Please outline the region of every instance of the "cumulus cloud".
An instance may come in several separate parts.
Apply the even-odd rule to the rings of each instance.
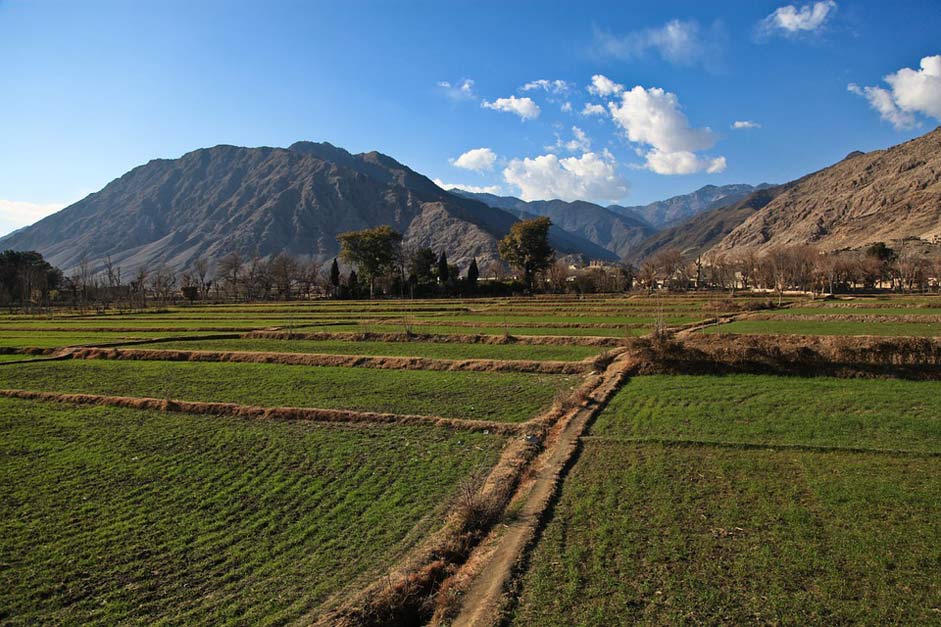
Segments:
[[[43,218],[56,212],[65,207],[67,203],[35,203],[23,201],[17,201],[0,199],[0,235],[19,228],[30,225]]]
[[[761,128],[761,124],[753,121],[747,120],[742,121],[734,121],[730,128],[737,130],[750,129],[754,129]]]
[[[801,6],[787,5],[777,9],[761,21],[758,26],[758,34],[767,36],[777,34],[782,34],[786,36],[815,33],[823,29],[826,23],[837,12],[837,3],[833,0],[823,0]]]
[[[624,86],[613,81],[604,75],[598,74],[592,76],[591,85],[587,88],[590,93],[594,95],[603,97],[615,95],[620,93],[624,90]]]
[[[523,120],[534,119],[538,117],[541,111],[539,106],[529,97],[518,98],[512,95],[507,98],[500,98],[492,102],[485,101],[481,103],[482,107],[516,114]]]
[[[456,183],[448,183],[436,178],[432,181],[439,187],[446,190],[457,189],[473,193],[487,193],[497,195],[501,195],[503,191],[499,185],[479,186]]]
[[[922,57],[919,69],[903,68],[884,77],[884,81],[889,85],[889,89],[876,86],[860,86],[854,83],[849,84],[847,88],[851,93],[865,97],[872,108],[879,112],[881,117],[891,123],[898,129],[913,128],[917,123],[917,113],[941,120],[941,55]]]
[[[703,28],[697,20],[689,20],[685,21],[674,19],[659,27],[635,31],[622,36],[618,36],[596,29],[594,36],[594,51],[600,56],[611,57],[624,61],[630,61],[644,56],[653,51],[666,61],[679,65],[687,66],[702,65],[708,69],[716,69],[721,64],[726,38],[725,30],[721,22],[715,22],[711,27]]]
[[[630,141],[651,147],[645,154],[647,168],[660,174],[687,174],[703,171],[711,173],[720,172],[725,169],[726,163],[724,157],[699,157],[695,152],[712,148],[718,139],[710,128],[692,128],[675,95],[660,88],[653,87],[648,89],[638,85],[622,94],[620,102],[609,103],[610,112],[616,124],[621,127]]]
[[[552,153],[531,158],[513,159],[504,171],[504,178],[507,183],[518,188],[520,197],[525,200],[553,199],[557,198],[568,201],[579,200],[593,200],[599,202],[616,201],[625,197],[629,191],[629,184],[617,173],[617,163],[608,151],[600,153],[586,152],[579,157],[560,158]]]
[[[567,81],[561,80],[554,80],[540,79],[529,82],[523,85],[519,90],[524,92],[536,90],[542,90],[553,94],[560,95],[568,93],[572,87]]]
[[[459,168],[480,172],[493,170],[494,163],[496,162],[497,156],[491,149],[483,147],[469,150],[459,156],[451,161],[452,165]]]
[[[474,85],[474,81],[470,79],[462,79],[461,81],[454,83],[447,81],[441,81],[437,83],[437,87],[450,99],[454,101],[475,100],[477,97],[473,90]]]
[[[607,113],[607,109],[603,105],[591,103],[586,103],[584,107],[581,112],[581,115],[585,116],[604,115]]]
[[[568,113],[572,112],[573,108],[572,103],[567,101],[567,102],[563,103],[561,107],[561,111],[567,113]]]

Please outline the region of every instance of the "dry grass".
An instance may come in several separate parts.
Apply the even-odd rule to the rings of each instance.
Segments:
[[[230,403],[190,401],[141,397],[128,397],[73,393],[71,394],[22,390],[0,389],[0,396],[21,399],[69,403],[83,405],[99,405],[168,412],[238,417],[251,419],[348,423],[371,424],[426,425],[475,431],[483,431],[508,435],[520,434],[524,427],[518,424],[448,418],[434,416],[313,408],[279,407],[262,407]]]
[[[463,371],[486,372],[515,372],[549,374],[582,374],[592,367],[591,362],[536,361],[532,360],[493,360],[479,359],[453,360],[416,357],[400,357],[268,352],[184,350],[128,349],[120,348],[79,348],[62,352],[76,359],[97,359],[122,360],[257,363],[308,366],[354,367],[401,370]]]

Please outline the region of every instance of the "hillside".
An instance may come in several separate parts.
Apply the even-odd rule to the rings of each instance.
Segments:
[[[467,192],[454,189],[452,193],[478,200],[490,206],[508,211],[522,219],[533,216],[547,216],[556,225],[568,232],[592,242],[614,253],[621,258],[629,257],[639,243],[657,231],[640,218],[628,215],[621,215],[598,205],[583,201],[568,202],[560,200],[536,201],[526,201],[513,197],[504,197],[488,194]]]
[[[451,195],[423,176],[377,151],[355,155],[326,143],[299,142],[288,148],[246,148],[223,145],[191,152],[177,159],[157,159],[134,169],[96,193],[0,241],[4,248],[35,249],[68,274],[86,258],[94,271],[108,258],[125,272],[164,264],[180,271],[189,267],[200,257],[219,258],[231,252],[266,257],[282,252],[325,260],[338,254],[337,233],[388,223],[405,235],[406,245],[423,245],[446,251],[451,261],[463,267],[475,256],[481,264],[497,258],[497,242],[518,218],[476,201]],[[590,242],[555,227],[549,238],[559,253],[611,260],[617,256]]]
[[[639,261],[667,248],[675,248],[688,257],[694,257],[719,243],[722,239],[756,212],[769,203],[784,190],[786,186],[764,187],[733,204],[708,210],[697,215],[676,226],[659,231],[639,244],[630,259],[634,261]]]
[[[755,186],[745,184],[732,184],[722,186],[708,185],[688,194],[679,195],[643,206],[626,207],[614,205],[607,208],[622,215],[638,217],[660,230],[676,226],[697,215],[708,210],[736,203],[755,191],[772,187],[768,183]]]
[[[788,184],[774,199],[734,228],[717,243],[716,248],[722,250],[750,247],[760,250],[778,245],[811,244],[825,250],[862,247],[875,242],[915,237],[930,241],[941,239],[941,127],[918,138],[887,149],[864,153],[854,152],[838,163]]]

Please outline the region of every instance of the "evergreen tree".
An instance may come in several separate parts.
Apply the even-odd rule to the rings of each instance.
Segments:
[[[450,274],[446,252],[442,251],[437,262],[437,273],[439,282],[443,285],[447,284]]]
[[[337,260],[338,259],[334,258],[330,271],[330,282],[334,289],[334,293],[336,294],[340,285],[340,272]]]
[[[471,263],[468,269],[467,274],[467,281],[469,286],[471,290],[475,290],[479,276],[479,271],[477,263],[476,258],[473,258]]]

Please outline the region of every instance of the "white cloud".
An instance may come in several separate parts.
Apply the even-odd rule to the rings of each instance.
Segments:
[[[30,225],[43,218],[56,212],[65,207],[69,203],[35,203],[23,201],[17,201],[0,199],[0,235],[19,228]]]
[[[867,86],[861,87],[853,83],[846,86],[850,92],[865,97],[872,108],[879,112],[881,117],[891,123],[898,129],[912,128],[917,125],[916,113],[941,120],[941,55],[922,57],[919,69],[903,68],[883,78],[891,89],[875,86]]]
[[[688,174],[701,171],[712,173],[724,171],[725,161],[724,157],[708,158],[698,157],[694,152],[712,148],[718,139],[710,128],[693,128],[681,109],[676,95],[659,88],[645,88],[639,85],[621,94],[621,103],[613,102],[608,105],[613,119],[623,129],[629,141],[650,146],[650,150],[645,153],[647,168],[660,174]]]
[[[567,113],[568,113],[572,112],[573,108],[573,107],[571,102],[565,102],[561,107],[561,111]]]
[[[760,22],[758,28],[759,34],[770,35],[777,33],[789,35],[805,34],[819,32],[836,12],[838,4],[833,0],[823,0],[801,6],[787,5],[777,9]]]
[[[625,197],[629,191],[629,184],[617,172],[617,165],[612,155],[606,151],[602,153],[586,152],[579,157],[558,158],[555,154],[540,155],[534,158],[513,159],[504,171],[504,178],[507,183],[518,188],[520,197],[525,200],[553,199],[557,198],[568,201],[579,200],[616,201]]]
[[[608,112],[603,105],[591,103],[586,103],[584,107],[581,112],[581,115],[586,116],[600,115],[604,115]]]
[[[653,51],[665,60],[675,64],[687,66],[701,64],[709,69],[717,68],[721,63],[726,39],[725,30],[721,22],[716,22],[710,27],[704,30],[696,20],[685,21],[674,19],[662,26],[633,32],[623,36],[616,36],[596,29],[594,36],[594,46],[597,54],[625,61],[631,61]]]
[[[737,130],[748,129],[754,129],[761,128],[761,124],[753,121],[747,120],[742,121],[734,121],[730,128]]]
[[[585,152],[589,151],[591,147],[591,140],[583,130],[576,126],[572,126],[573,139],[565,144],[566,149],[572,152],[580,151]]]
[[[448,81],[441,81],[437,83],[437,87],[442,90],[445,96],[455,101],[470,100],[475,100],[477,97],[473,90],[475,82],[470,79],[463,79],[455,84]]]
[[[857,95],[865,97],[869,102],[871,107],[880,113],[881,118],[891,123],[898,130],[913,128],[916,124],[915,116],[910,112],[903,111],[895,102],[892,94],[884,88],[868,86],[861,87],[851,82],[847,87],[848,91]]]
[[[554,80],[540,79],[529,82],[522,86],[519,90],[525,92],[535,90],[542,90],[557,95],[569,93],[571,86],[567,81],[561,80]]]
[[[523,120],[534,119],[538,117],[541,111],[539,106],[531,99],[527,97],[519,98],[511,95],[507,98],[500,98],[492,102],[485,101],[481,103],[482,107],[516,114]]]
[[[598,74],[591,77],[592,84],[587,88],[591,94],[603,97],[614,95],[621,93],[624,89],[623,85],[616,83],[610,79],[603,75]]]
[[[450,162],[456,167],[479,172],[493,170],[494,163],[496,162],[497,156],[491,149],[483,147],[469,150]]]
[[[487,193],[496,195],[500,195],[504,192],[499,185],[479,186],[456,183],[448,183],[436,178],[432,181],[439,187],[446,190],[457,189],[473,193]]]
[[[655,173],[667,175],[676,175],[691,174],[704,171],[711,174],[724,171],[727,165],[725,157],[709,158],[700,158],[694,153],[690,151],[664,152],[655,148],[646,154],[646,167]]]

